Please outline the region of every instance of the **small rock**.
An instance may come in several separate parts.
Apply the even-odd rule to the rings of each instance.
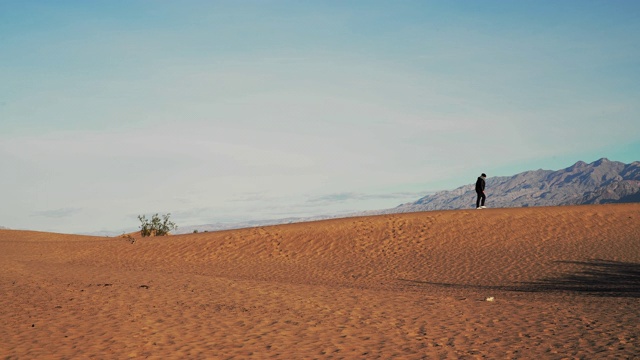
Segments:
[[[490,302],[496,301],[495,300],[495,298],[493,297],[487,297],[485,300],[485,301]]]

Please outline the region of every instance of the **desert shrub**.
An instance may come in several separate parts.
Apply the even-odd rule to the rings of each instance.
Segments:
[[[149,222],[145,215],[139,215],[138,218],[141,222],[140,229],[141,227],[141,237],[156,236],[164,236],[169,234],[173,230],[178,229],[175,223],[169,220],[171,214],[162,215],[162,220],[156,212],[155,216],[154,214]]]

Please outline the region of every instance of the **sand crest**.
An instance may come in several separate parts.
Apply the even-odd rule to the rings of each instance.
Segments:
[[[123,238],[105,238],[0,229],[0,357],[9,359],[90,358],[212,359],[247,358],[305,359],[346,358],[461,359],[530,358],[640,358],[640,204],[443,211],[352,218],[216,232],[139,239],[133,243]]]

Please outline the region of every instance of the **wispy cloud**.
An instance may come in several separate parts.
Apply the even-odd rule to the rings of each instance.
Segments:
[[[389,208],[427,195],[417,190],[451,189],[474,180],[480,172],[506,175],[534,168],[552,168],[606,156],[623,161],[638,161],[638,70],[640,22],[635,19],[640,2],[621,2],[614,7],[587,2],[577,10],[572,2],[551,7],[525,2],[489,2],[481,12],[476,7],[390,2],[292,2],[284,7],[247,6],[239,2],[201,2],[186,7],[176,2],[158,2],[140,7],[133,2],[114,8],[103,2],[34,7],[19,1],[9,6],[12,19],[2,28],[4,56],[0,62],[0,118],[0,168],[9,169],[0,179],[0,188],[12,190],[3,194],[0,220],[9,227],[85,231],[134,224],[136,214],[171,212],[180,224],[338,213]]]
[[[267,194],[263,192],[249,192],[245,193],[239,194],[234,198],[230,199],[231,202],[250,202],[263,201],[270,200],[269,196],[267,196]]]
[[[343,192],[339,193],[327,194],[322,196],[310,198],[307,202],[312,204],[323,203],[331,203],[353,201],[384,200],[402,199],[413,198],[418,198],[426,195],[428,192],[400,192],[377,194],[368,194],[356,192]]]
[[[61,209],[56,209],[33,212],[32,216],[51,218],[65,218],[73,216],[82,212],[84,210],[80,208],[59,208]]]

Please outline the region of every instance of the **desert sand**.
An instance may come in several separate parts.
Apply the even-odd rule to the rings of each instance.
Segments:
[[[0,229],[0,359],[111,359],[134,358],[167,359],[343,359],[593,359],[608,358],[625,359],[640,358],[640,204],[440,211],[351,218],[226,231],[138,239],[133,243],[121,237],[108,238]]]

